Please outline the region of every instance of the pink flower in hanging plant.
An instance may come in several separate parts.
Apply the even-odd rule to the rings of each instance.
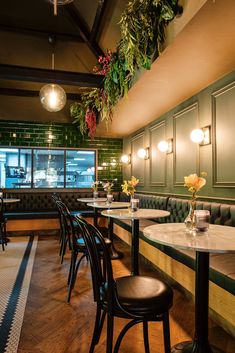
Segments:
[[[96,131],[96,118],[97,118],[95,113],[92,109],[88,108],[85,115],[85,121],[87,125],[89,132],[88,134],[91,139],[93,139],[95,135]]]
[[[94,65],[93,72],[94,72],[98,74],[103,75],[105,76],[108,72],[110,67],[110,63],[112,55],[112,54],[111,50],[107,50],[107,51],[104,56],[99,56],[97,65],[95,67]]]

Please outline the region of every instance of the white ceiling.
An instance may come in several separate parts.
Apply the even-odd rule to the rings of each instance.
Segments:
[[[176,24],[179,33],[175,30],[175,37],[167,47],[159,58],[154,62],[150,71],[145,71],[131,89],[127,99],[122,99],[117,106],[114,115],[112,122],[107,130],[103,123],[99,124],[97,132],[97,136],[124,137],[143,127],[154,120],[203,89],[226,74],[234,70],[235,66],[235,0],[200,0],[200,6],[194,8],[194,15],[185,26],[185,19],[188,15],[186,7],[183,16]]]

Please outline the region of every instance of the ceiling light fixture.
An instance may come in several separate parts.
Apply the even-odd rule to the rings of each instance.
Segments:
[[[69,4],[70,3],[74,1],[72,0],[49,0],[50,3],[53,4],[54,10],[54,15],[57,16],[57,6]]]
[[[47,84],[42,87],[39,94],[41,103],[42,105],[47,111],[52,112],[57,112],[63,109],[66,103],[67,97],[66,99],[66,94],[63,88],[60,86],[56,84]],[[55,41],[55,38],[50,36],[49,39],[49,43],[53,45],[54,45]],[[52,70],[54,70],[54,64],[55,60],[54,51],[52,54]]]

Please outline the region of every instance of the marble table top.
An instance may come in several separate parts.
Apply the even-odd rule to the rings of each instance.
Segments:
[[[139,219],[167,217],[171,214],[167,211],[154,209],[143,209],[141,208],[134,212],[129,209],[110,210],[104,211],[101,213],[102,215],[118,219]]]
[[[3,198],[3,203],[13,203],[21,201],[19,200],[21,199],[13,198]]]
[[[128,202],[114,202],[110,203],[102,202],[97,202],[97,201],[93,203],[88,203],[88,207],[89,206],[96,208],[102,209],[119,208],[129,207],[130,203]]]
[[[184,223],[167,223],[161,224],[154,225],[144,228],[143,233],[148,238],[152,241],[173,247],[184,249],[189,249],[204,252],[220,253],[235,252],[235,228],[233,227],[217,225],[210,224],[207,232],[195,232],[191,234],[187,232]]]
[[[98,198],[78,198],[77,201],[85,203],[101,202],[104,202],[108,199],[105,197],[102,197]]]

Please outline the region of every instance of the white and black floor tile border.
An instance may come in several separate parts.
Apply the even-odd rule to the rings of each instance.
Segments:
[[[36,245],[34,241],[34,237],[32,234],[29,238],[17,275],[10,294],[8,298],[4,312],[0,321],[0,353],[16,353],[17,351],[20,335],[24,314],[28,293],[34,258],[35,253],[36,249]]]

